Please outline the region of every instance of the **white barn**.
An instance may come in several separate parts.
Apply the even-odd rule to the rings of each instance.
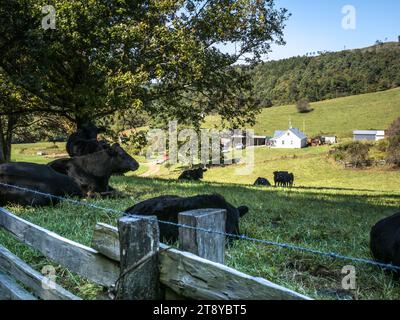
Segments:
[[[296,128],[291,128],[285,131],[276,131],[273,138],[271,139],[272,147],[276,148],[299,149],[303,148],[307,146],[307,137],[303,132]]]
[[[383,130],[355,130],[357,131],[353,131],[354,141],[377,141],[385,139],[385,131]]]

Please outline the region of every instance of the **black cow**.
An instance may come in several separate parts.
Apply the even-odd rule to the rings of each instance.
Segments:
[[[257,179],[254,184],[254,186],[271,186],[270,182],[265,178],[260,177],[258,178]]]
[[[208,169],[199,168],[195,168],[197,169],[185,170],[178,178],[178,180],[183,180],[198,181],[204,178],[204,172],[208,171],[206,170]]]
[[[275,187],[278,186],[279,186],[288,187],[286,186],[292,187],[294,183],[294,174],[286,171],[279,171],[274,172],[274,179]]]
[[[370,238],[370,248],[373,255],[376,261],[387,264],[392,264],[400,267],[400,212],[391,216],[380,221],[371,229]],[[394,276],[398,279],[400,278],[400,271],[394,272]]]
[[[295,178],[293,173],[290,173],[289,176],[290,180],[289,181],[289,186],[292,187],[293,187]]]
[[[0,165],[0,182],[6,184],[13,185],[57,196],[65,197],[66,196],[72,197],[76,196],[81,197],[83,195],[79,186],[69,177],[55,171],[51,168],[45,165],[34,164],[30,163],[8,163]],[[12,203],[24,206],[43,206],[58,203],[57,199],[48,196],[40,195],[34,193],[0,185],[0,207]]]
[[[98,134],[104,131],[104,128],[99,128],[94,125],[90,123],[85,125],[76,132],[72,134],[69,138],[67,142],[66,148],[68,153],[71,157],[82,156],[93,153],[98,152],[104,149],[109,144],[105,141],[98,141],[97,138]]]
[[[227,209],[226,232],[232,234],[239,235],[239,219],[245,215],[249,211],[248,207],[244,206],[236,208],[227,202],[221,195],[214,194],[212,195],[200,195],[186,198],[177,196],[162,196],[146,200],[126,210],[126,213],[137,215],[150,216],[157,216],[159,220],[167,221],[177,223],[178,221],[178,213],[188,211],[199,209],[206,209],[210,208],[223,209]],[[159,223],[160,235],[161,240],[172,241],[174,242],[178,240],[179,231],[177,226]]]
[[[50,167],[59,173],[68,175],[73,181],[79,185],[83,193],[88,195],[113,193],[114,189],[109,186],[109,180],[112,174],[119,172],[136,171],[140,165],[117,144],[113,145],[95,153],[69,159],[61,159],[48,163]]]

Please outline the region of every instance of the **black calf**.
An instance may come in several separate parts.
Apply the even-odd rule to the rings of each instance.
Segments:
[[[109,145],[106,141],[98,141],[97,138],[98,134],[102,132],[105,129],[99,128],[92,124],[86,124],[75,133],[70,136],[67,142],[66,149],[71,158],[72,157],[82,156],[100,151]]]
[[[195,169],[187,170],[182,173],[178,178],[178,180],[183,180],[198,181],[204,178],[204,173],[205,171],[206,173],[207,169],[200,168],[197,168]]]
[[[107,147],[101,151],[84,156],[67,159],[60,159],[49,163],[49,166],[59,173],[66,174],[80,186],[84,194],[102,194],[115,191],[108,185],[111,175],[121,172],[134,171],[138,169],[139,164],[117,144],[116,144],[111,147]]]
[[[259,177],[255,182],[254,185],[257,186],[271,186],[270,182],[265,178],[263,178]]]

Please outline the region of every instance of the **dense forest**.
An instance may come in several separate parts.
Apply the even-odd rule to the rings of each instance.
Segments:
[[[400,86],[400,43],[384,43],[369,48],[336,52],[319,52],[317,56],[300,56],[278,61],[265,62],[255,67],[252,71],[254,84],[260,100],[265,107],[293,103],[301,99],[307,99],[311,101],[318,101],[351,95],[380,91]]]

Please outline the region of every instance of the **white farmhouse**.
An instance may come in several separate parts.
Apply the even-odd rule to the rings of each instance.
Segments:
[[[301,149],[307,146],[307,136],[297,128],[291,128],[285,131],[276,131],[273,138],[271,140],[271,146],[275,148]]]

